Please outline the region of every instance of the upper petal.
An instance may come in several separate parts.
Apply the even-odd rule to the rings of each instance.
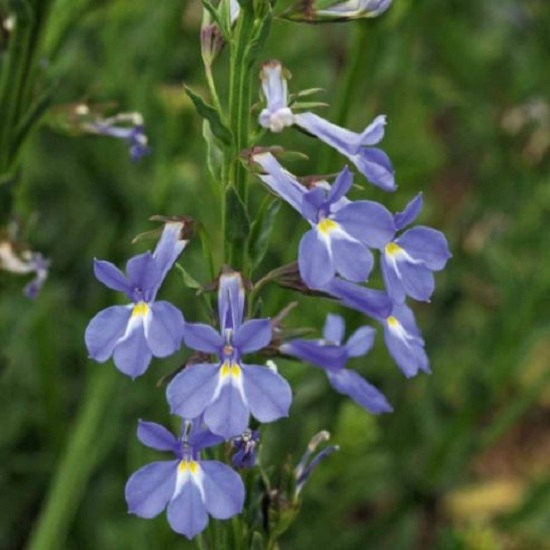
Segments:
[[[238,329],[233,338],[233,343],[239,350],[243,354],[259,350],[265,347],[270,343],[272,335],[272,327],[270,319],[253,319],[248,321],[247,321]]]
[[[200,323],[186,323],[183,330],[183,334],[185,345],[191,349],[208,353],[219,353],[220,348],[224,345],[224,340],[220,334],[212,327],[208,325]]]
[[[289,203],[289,204],[302,215],[301,205],[303,196],[306,192],[306,188],[300,184],[294,176],[284,169],[274,156],[270,153],[260,153],[253,156],[253,160],[261,166],[268,175],[259,175],[260,179],[274,192]]]
[[[323,141],[341,153],[349,156],[355,154],[360,144],[361,139],[361,135],[336,125],[320,117],[313,113],[307,112],[295,114],[295,124],[301,127],[311,134]]]
[[[135,256],[128,261],[126,266],[126,270],[134,295],[134,301],[138,301],[142,300],[149,301],[154,299],[156,293],[162,282],[163,278],[159,266],[150,251],[142,254]]]
[[[157,423],[144,421],[140,419],[138,422],[137,436],[140,442],[149,447],[157,450],[166,451],[175,451],[178,444],[178,442],[174,435],[163,426]]]
[[[245,493],[243,482],[240,476],[228,466],[218,461],[201,461],[201,466],[204,472],[203,483],[205,506],[209,514],[216,519],[227,519],[241,512],[243,508]]]
[[[219,316],[222,335],[228,329],[237,330],[241,324],[244,312],[245,294],[244,283],[241,274],[236,271],[228,271],[221,274],[219,278],[218,301]]]
[[[376,333],[376,332],[372,327],[364,326],[357,329],[348,340],[345,346],[347,353],[349,357],[358,357],[367,353],[372,347]]]
[[[112,306],[101,311],[92,318],[87,327],[85,333],[85,340],[89,355],[95,360],[99,362],[104,362],[113,354],[113,350],[117,343],[124,335],[132,312],[131,306]]]
[[[420,213],[422,209],[423,203],[423,198],[422,193],[419,193],[407,204],[405,208],[402,212],[398,213],[394,216],[395,225],[398,230],[403,228],[413,222],[417,218]]]
[[[283,353],[301,359],[321,368],[332,370],[340,369],[344,367],[347,360],[347,355],[344,347],[339,345],[325,345],[318,341],[312,341],[300,339],[295,339],[281,345],[279,349]]]
[[[115,265],[110,262],[102,260],[94,259],[94,274],[96,278],[106,286],[111,289],[123,292],[125,292],[131,300],[131,287],[126,277]]]
[[[143,518],[152,518],[162,512],[171,498],[174,492],[176,484],[176,474],[178,460],[166,461],[154,462],[143,467],[134,473],[129,479],[125,488],[125,497],[129,508],[129,512],[137,515]]]
[[[323,332],[323,339],[327,342],[335,344],[339,344],[343,341],[345,332],[345,325],[343,317],[339,315],[333,314],[327,314]]]
[[[397,189],[393,167],[388,155],[382,149],[372,147],[358,149],[357,153],[349,157],[354,163],[362,174],[366,177],[368,181],[386,191],[393,191]]]
[[[349,190],[353,182],[353,175],[346,165],[338,175],[331,187],[327,199],[330,203],[334,203],[341,199]]]
[[[189,241],[181,238],[182,233],[185,223],[184,221],[169,221],[165,223],[161,236],[153,253],[153,255],[158,267],[160,280],[163,280],[179,256],[185,248]]]
[[[384,292],[367,288],[335,277],[326,285],[320,289],[341,300],[343,304],[366,314],[377,319],[385,318],[390,314],[392,307],[392,303],[388,295]]]

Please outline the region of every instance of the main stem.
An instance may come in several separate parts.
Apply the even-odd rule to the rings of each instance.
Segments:
[[[247,56],[247,50],[254,27],[254,15],[252,11],[243,9],[235,30],[235,35],[230,47],[229,125],[233,135],[233,143],[225,158],[226,168],[226,180],[224,184],[225,195],[223,208],[224,242],[224,260],[235,269],[242,270],[246,262],[247,230],[244,223],[248,215],[248,196],[247,175],[240,158],[241,152],[249,146],[250,93],[251,71],[251,64]],[[234,211],[235,201],[239,202],[241,207],[240,212]],[[235,220],[234,215],[244,219]],[[239,225],[242,220],[242,230],[239,230]]]

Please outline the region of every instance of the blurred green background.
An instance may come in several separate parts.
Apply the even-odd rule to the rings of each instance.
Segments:
[[[381,19],[315,27],[276,21],[263,58],[279,58],[292,73],[291,91],[322,86],[321,100],[332,105],[321,114],[359,131],[379,112],[389,115],[384,147],[395,165],[399,190],[391,196],[368,186],[356,195],[382,201],[397,212],[420,190],[426,202],[420,222],[444,231],[454,255],[445,272],[437,275],[438,287],[431,304],[415,306],[434,374],[405,380],[385,350],[380,332],[373,352],[352,365],[387,394],[396,412],[375,418],[332,391],[320,370],[281,360],[278,368],[292,382],[295,395],[291,418],[264,428],[262,459],[273,471],[291,455],[296,463],[313,433],[328,428],[341,450],[322,463],[305,488],[299,519],[281,540],[281,549],[406,549],[410,548],[523,549],[550,548],[550,184],[548,154],[550,146],[550,7],[546,0],[397,0]],[[146,220],[153,214],[189,214],[202,222],[219,249],[219,213],[205,166],[201,122],[183,92],[182,82],[205,91],[199,50],[200,2],[193,0],[59,0],[53,4],[36,86],[53,83],[56,108],[23,150],[16,206],[30,244],[53,260],[49,280],[35,303],[21,296],[22,279],[0,273],[0,549],[24,548],[68,448],[81,452],[81,469],[63,482],[74,490],[63,531],[66,540],[54,548],[113,549],[189,548],[194,546],[170,532],[164,515],[148,522],[127,514],[123,491],[128,474],[161,455],[143,448],[134,437],[137,418],[173,424],[157,381],[184,361],[186,350],[167,361],[154,360],[147,374],[133,383],[117,372],[111,362],[101,366],[87,360],[82,334],[90,317],[119,298],[92,278],[93,256],[123,264],[129,256],[148,248],[150,243],[131,244],[132,237],[155,226]],[[138,164],[131,164],[124,143],[94,136],[69,136],[53,124],[69,103],[115,104],[113,111],[140,111],[144,116],[153,153]],[[320,327],[327,311],[345,313],[349,331],[366,321],[359,314],[273,287],[264,293],[264,315],[272,315],[294,298],[301,303],[288,319],[289,326]],[[299,175],[340,170],[343,160],[323,145],[291,130],[262,141],[307,153],[310,159],[287,165]],[[270,253],[256,275],[294,259],[303,224],[286,204],[281,209]],[[204,320],[204,309],[175,269],[160,294],[180,306],[188,320]],[[206,280],[198,238],[188,248],[179,262],[196,278]],[[224,56],[216,67],[223,90]],[[259,198],[266,192],[255,182],[254,195]]]

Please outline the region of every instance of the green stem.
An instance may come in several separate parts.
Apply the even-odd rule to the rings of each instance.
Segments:
[[[107,411],[106,405],[114,391],[117,378],[115,369],[96,367],[88,386],[87,392],[77,418],[67,447],[52,481],[47,498],[28,545],[28,550],[45,550],[62,548],[67,531],[80,499],[97,461],[99,448],[98,441],[102,432],[101,427]]]

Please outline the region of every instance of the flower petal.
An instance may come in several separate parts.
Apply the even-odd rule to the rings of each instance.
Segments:
[[[323,338],[325,342],[334,344],[339,345],[343,341],[345,333],[345,325],[343,317],[339,315],[333,314],[327,314],[327,315],[323,331]]]
[[[205,529],[208,523],[208,515],[199,488],[190,480],[184,484],[176,498],[170,501],[167,510],[167,516],[169,524],[174,531],[190,539]]]
[[[377,248],[381,248],[387,244],[393,237],[395,233],[395,227],[392,214],[385,207],[375,202],[363,200],[353,202],[339,209],[334,215],[334,221],[340,224],[347,233],[356,239],[370,247]]]
[[[391,161],[388,156],[383,150],[373,147],[361,148],[355,155],[349,157],[359,170],[367,179],[371,183],[386,191],[393,191],[397,189],[395,182],[394,171]]]
[[[243,389],[250,410],[255,418],[262,422],[270,422],[282,417],[288,416],[288,410],[290,406],[292,398],[290,386],[280,375],[272,371],[268,368],[254,365],[242,365],[243,377]]]
[[[132,289],[126,277],[115,265],[110,262],[102,260],[94,259],[94,274],[97,279],[110,289],[126,293],[131,300]]]
[[[162,451],[175,451],[178,445],[178,442],[174,435],[163,426],[157,423],[144,421],[140,419],[138,422],[137,436],[140,442],[150,448]]]
[[[423,198],[422,193],[420,193],[410,201],[402,212],[396,214],[394,217],[395,224],[397,229],[399,230],[405,227],[411,223],[417,218],[421,211],[423,206]]]
[[[300,339],[296,339],[285,343],[278,347],[282,353],[301,359],[324,369],[335,370],[343,368],[347,360],[347,355],[343,346],[335,345],[324,345],[318,341],[312,341]]]
[[[240,476],[228,466],[218,461],[202,461],[200,464],[204,474],[203,481],[203,485],[206,509],[211,516],[217,519],[227,519],[241,512],[243,508],[245,493],[243,482]]]
[[[302,215],[302,197],[306,192],[306,188],[300,184],[296,178],[282,167],[282,166],[271,153],[261,153],[253,156],[253,160],[261,166],[268,175],[259,175],[259,177],[271,190],[285,200]]]
[[[328,240],[320,236],[318,231],[314,230],[310,230],[304,234],[300,242],[298,254],[298,264],[301,277],[308,287],[313,288],[321,287],[330,281],[335,276],[335,270],[328,246]]]
[[[388,295],[384,292],[363,287],[353,283],[335,277],[326,285],[318,290],[324,291],[341,300],[343,304],[377,319],[385,318],[390,314],[392,307],[392,303]]]
[[[221,274],[219,278],[218,301],[219,316],[222,335],[228,329],[237,330],[241,324],[243,316],[245,297],[244,285],[241,274],[236,271],[230,271]]]
[[[180,348],[183,334],[184,324],[184,319],[182,313],[173,305],[165,301],[159,301],[151,304],[149,314],[145,316],[145,337],[150,350],[155,357],[166,357],[174,353]]]
[[[125,334],[132,311],[131,306],[112,306],[101,311],[92,318],[87,327],[85,333],[85,340],[88,351],[90,357],[99,362],[104,362],[112,355],[115,347],[118,342]]]
[[[393,409],[383,394],[357,373],[349,369],[343,369],[337,372],[327,371],[327,375],[332,386],[337,391],[352,398],[358,404],[373,414],[378,414],[386,412],[391,412]]]
[[[244,401],[240,391],[233,383],[226,383],[222,387],[218,396],[210,406],[206,410],[204,416],[204,420],[209,429],[214,433],[222,436],[226,439],[239,435],[247,428],[249,420],[249,410],[248,406]]]
[[[424,226],[417,226],[407,231],[401,236],[396,241],[412,258],[423,261],[427,267],[434,271],[442,270],[451,256],[445,236],[440,231]]]
[[[357,329],[348,340],[345,346],[348,356],[349,357],[358,357],[367,353],[373,347],[376,330],[368,326],[364,326]]]
[[[243,354],[259,350],[265,347],[270,343],[272,336],[272,327],[270,319],[251,319],[253,320],[246,321],[236,332],[233,338],[233,345],[238,348],[241,354]]]
[[[166,391],[167,399],[170,406],[170,412],[187,419],[192,419],[198,417],[213,400],[218,382],[218,374],[219,366],[211,364],[195,364],[187,367],[175,377],[168,385]]]
[[[208,325],[200,323],[186,323],[183,330],[183,335],[186,346],[191,349],[207,353],[218,353],[224,342],[222,336],[212,327]]]
[[[163,511],[173,494],[175,489],[176,483],[177,460],[173,461],[166,461],[154,462],[143,467],[134,473],[129,479],[125,488],[125,497],[129,508],[129,512],[137,515],[143,518],[153,518]]]
[[[179,256],[185,248],[189,241],[181,238],[182,231],[185,225],[183,221],[168,221],[165,224],[160,238],[153,254],[158,267],[160,279],[163,280]]]
[[[134,379],[138,376],[142,375],[147,369],[152,358],[152,354],[147,343],[144,332],[144,326],[142,321],[131,319],[129,323],[125,336],[116,345],[114,349],[113,358],[115,365],[120,371]]]
[[[333,231],[330,235],[331,251],[334,264],[337,273],[347,280],[355,282],[363,282],[367,280],[373,267],[374,260],[371,252],[365,245],[355,239],[347,238],[340,238],[346,234],[339,231]]]
[[[351,187],[353,180],[353,175],[346,165],[338,175],[331,187],[327,199],[330,203],[334,203],[344,197]]]
[[[130,284],[134,292],[140,294],[139,298],[135,297],[135,301],[142,300],[148,301],[153,300],[155,294],[162,282],[162,275],[158,266],[154,259],[150,251],[133,257],[126,263],[126,270]]]

